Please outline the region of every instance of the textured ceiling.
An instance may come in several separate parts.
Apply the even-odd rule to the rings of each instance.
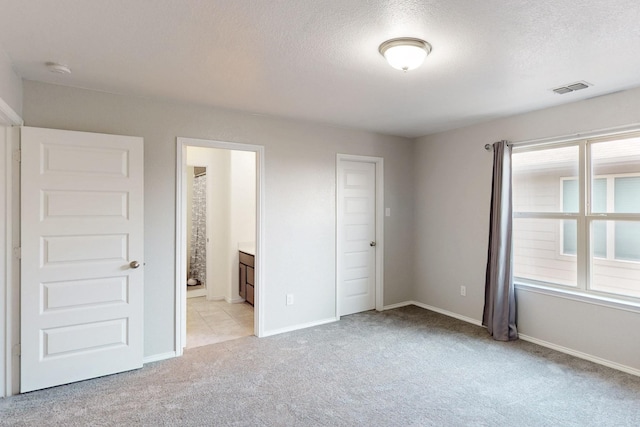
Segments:
[[[412,137],[640,86],[640,2],[636,0],[483,0],[155,0],[0,0],[0,49],[7,53],[22,78],[117,93],[178,101],[312,121],[396,135]],[[421,37],[431,43],[434,49],[421,68],[406,73],[390,68],[377,51],[380,42],[399,36]],[[581,80],[594,84],[589,89],[559,96],[549,89]],[[50,74],[43,65],[48,61],[67,63],[73,71],[71,75]]]

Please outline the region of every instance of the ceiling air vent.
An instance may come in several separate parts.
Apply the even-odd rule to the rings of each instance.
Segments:
[[[577,82],[563,86],[552,89],[552,91],[558,94],[564,94],[572,92],[583,89],[587,88],[592,85],[586,82],[582,81],[581,82]]]

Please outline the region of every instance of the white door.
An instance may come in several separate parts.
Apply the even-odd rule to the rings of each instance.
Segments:
[[[21,132],[22,167],[21,182],[21,393],[34,390],[138,368],[142,366],[143,344],[143,138],[32,128],[24,127]]]
[[[376,168],[376,163],[340,160],[338,164],[337,213],[338,233],[338,316],[374,309],[376,305]]]

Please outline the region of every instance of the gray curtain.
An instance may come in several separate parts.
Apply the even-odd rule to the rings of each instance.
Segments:
[[[512,207],[511,168],[511,148],[505,140],[493,144],[493,174],[488,255],[485,288],[485,304],[482,322],[494,339],[502,341],[509,341],[519,339],[516,327],[516,305],[512,271],[513,262],[512,245]]]

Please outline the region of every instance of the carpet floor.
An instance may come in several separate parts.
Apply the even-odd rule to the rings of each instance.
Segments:
[[[188,350],[183,357],[147,364],[143,369],[82,382],[0,399],[0,426],[12,426],[113,426],[117,425],[166,426],[190,425],[207,426],[603,426],[640,426],[640,378],[522,341],[507,343],[493,341],[482,328],[416,307],[411,306],[379,313],[372,311],[344,317],[339,322],[265,338],[248,337]]]

